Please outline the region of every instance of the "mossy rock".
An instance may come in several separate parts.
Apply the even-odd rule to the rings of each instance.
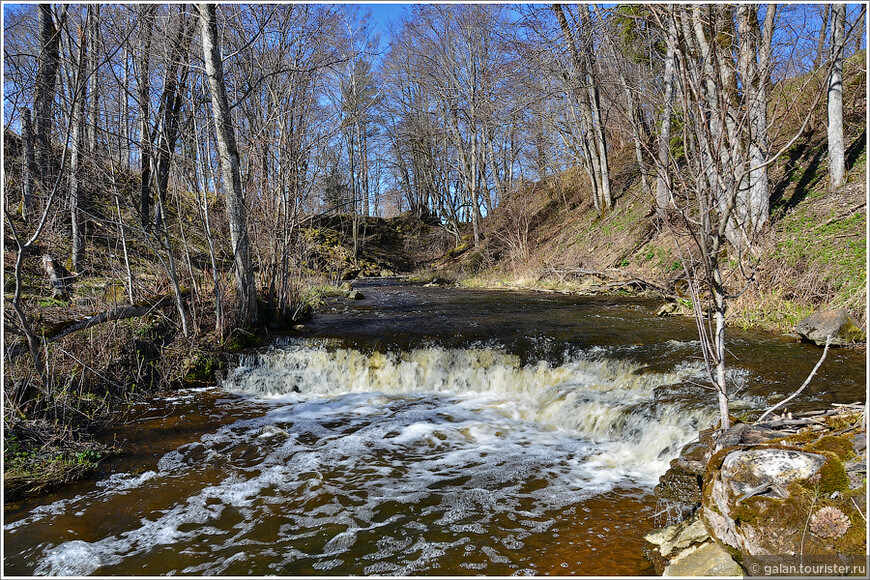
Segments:
[[[215,355],[203,353],[200,353],[187,364],[184,376],[182,380],[185,387],[191,387],[196,388],[214,385],[216,381],[216,374],[225,367],[225,362]]]
[[[842,346],[867,340],[863,330],[858,326],[845,309],[833,309],[815,313],[799,322],[795,328],[795,332],[805,340],[813,342],[818,345],[824,346],[830,335],[831,345]]]
[[[825,436],[803,448],[777,444],[760,446],[749,449],[727,448],[714,455],[708,466],[702,498],[702,518],[715,539],[727,547],[744,555],[789,554],[801,553],[818,555],[855,554],[864,549],[865,538],[863,522],[851,500],[862,496],[865,489],[849,490],[849,481],[840,454],[847,456],[852,452],[835,437]],[[811,518],[822,505],[833,506],[842,511],[852,524],[846,531],[835,538],[799,533],[806,529]],[[864,505],[860,498],[856,505]],[[860,528],[861,534],[851,529]]]
[[[228,350],[241,350],[263,346],[261,338],[254,333],[248,332],[240,331],[226,341],[225,346]]]

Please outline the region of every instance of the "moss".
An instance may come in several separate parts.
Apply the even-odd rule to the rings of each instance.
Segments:
[[[855,425],[855,424],[862,419],[860,414],[855,414],[851,415],[839,415],[826,418],[825,423],[833,430],[838,431],[846,429]]]
[[[262,346],[260,338],[255,333],[251,332],[240,331],[230,338],[226,343],[226,348],[229,350],[240,350]]]
[[[224,366],[223,361],[216,357],[208,354],[200,353],[194,359],[188,366],[185,374],[183,378],[183,383],[188,386],[203,386],[215,383],[215,374]]]
[[[849,491],[849,480],[842,462],[834,453],[826,451],[816,451],[825,456],[827,460],[822,466],[817,475],[810,480],[818,478],[818,490],[824,496],[829,496],[835,492],[839,492],[843,493]]]
[[[810,444],[807,449],[815,451],[833,453],[841,462],[846,461],[854,456],[854,452],[851,440],[846,437],[842,436],[827,435]]]

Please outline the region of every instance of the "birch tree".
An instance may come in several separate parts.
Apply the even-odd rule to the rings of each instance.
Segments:
[[[610,188],[610,174],[607,156],[607,148],[603,125],[600,95],[597,80],[589,7],[584,5],[577,6],[578,13],[573,27],[569,22],[562,5],[554,4],[552,8],[558,20],[573,66],[569,73],[571,88],[579,109],[582,127],[584,147],[591,170],[595,199],[595,206],[602,211],[610,209],[612,205],[612,196]]]
[[[258,318],[256,293],[247,227],[245,197],[241,181],[240,161],[225,83],[217,24],[216,6],[212,4],[197,4],[196,8],[199,15],[204,59],[210,94],[223,184],[224,188],[233,254],[239,316],[243,325],[255,324]]]
[[[846,4],[836,4],[831,6],[831,38],[830,69],[827,92],[828,102],[828,145],[830,188],[835,191],[844,183],[845,171],[845,149],[843,131],[843,69],[845,38]]]
[[[66,18],[62,17],[60,23],[56,24],[54,18],[51,4],[38,4],[38,20],[40,47],[34,101],[34,114],[36,151],[39,176],[45,178],[48,174],[51,163],[51,136],[54,113],[54,105],[56,85],[60,60],[60,44],[61,36],[60,31]]]

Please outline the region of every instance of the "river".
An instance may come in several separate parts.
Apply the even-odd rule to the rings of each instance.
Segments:
[[[641,553],[644,534],[667,520],[667,506],[657,504],[652,489],[681,448],[715,420],[715,398],[706,389],[693,320],[654,317],[658,303],[649,300],[421,287],[385,279],[359,282],[364,301],[336,300],[296,337],[277,337],[271,347],[246,355],[217,387],[176,393],[133,408],[128,422],[109,436],[131,452],[106,462],[96,477],[40,498],[6,504],[4,573],[14,575],[215,575],[535,575],[645,575],[653,572]],[[778,335],[729,332],[734,415],[760,408],[800,386],[821,350]],[[864,349],[834,350],[794,409],[813,409],[865,399],[866,370]]]

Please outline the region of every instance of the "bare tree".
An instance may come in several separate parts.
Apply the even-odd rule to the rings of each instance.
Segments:
[[[224,77],[217,26],[216,9],[215,4],[196,4],[199,15],[205,65],[212,102],[212,108],[225,195],[233,251],[239,315],[243,325],[254,324],[258,320],[256,291],[248,237],[244,191],[242,187],[239,156]]]
[[[552,8],[556,15],[572,60],[571,81],[573,92],[578,104],[583,126],[584,149],[590,160],[596,197],[596,207],[607,211],[612,205],[612,196],[610,188],[610,176],[601,105],[592,38],[593,31],[588,6],[583,5],[577,6],[578,14],[575,20],[575,26],[570,25],[561,4],[554,4]]]
[[[140,194],[140,202],[141,222],[146,232],[150,227],[152,168],[152,136],[150,116],[150,110],[151,88],[150,84],[151,72],[151,56],[152,34],[157,5],[152,4],[136,7],[140,12],[140,26],[141,44],[138,51],[133,51],[134,61],[136,72],[139,116]]]
[[[54,115],[53,111],[55,96],[55,90],[60,61],[60,45],[61,35],[60,30],[64,25],[66,11],[64,10],[60,23],[56,24],[53,17],[51,4],[38,4],[38,19],[40,39],[40,49],[34,100],[35,134],[38,168],[40,177],[47,177],[51,161],[51,129]]]
[[[87,120],[85,114],[87,98],[88,57],[87,53],[88,37],[91,33],[91,28],[94,24],[92,14],[93,6],[89,6],[86,11],[85,21],[81,28],[81,33],[79,37],[79,50],[73,78],[72,93],[73,100],[71,113],[72,127],[70,149],[69,201],[72,245],[71,260],[73,271],[78,273],[84,251],[84,235],[80,212],[80,200],[81,194],[80,179],[82,151],[84,143],[86,124]]]
[[[831,6],[831,60],[828,87],[828,147],[830,184],[831,190],[836,190],[844,183],[845,171],[845,151],[843,131],[843,68],[845,39],[846,4],[836,4]]]
[[[674,19],[670,16],[667,20],[667,30],[663,32],[668,37],[664,66],[664,98],[660,121],[657,157],[656,206],[659,216],[663,217],[667,209],[672,203],[669,165],[670,161],[671,119],[673,113],[674,101],[676,42],[677,33]]]
[[[26,108],[22,110],[22,138],[24,150],[24,157],[22,167],[23,196],[22,209],[22,216],[27,220],[32,210],[33,204],[34,175],[35,167],[34,138],[30,109]]]

